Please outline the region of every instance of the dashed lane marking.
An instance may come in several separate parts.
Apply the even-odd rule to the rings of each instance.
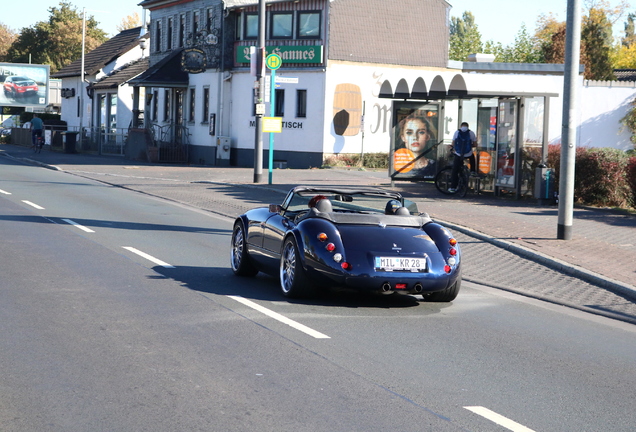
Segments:
[[[11,195],[11,193],[0,189],[0,193],[3,194],[7,195]]]
[[[534,432],[533,430],[526,427],[503,416],[484,407],[478,406],[467,406],[463,407],[505,428],[514,432]]]
[[[44,210],[44,208],[36,204],[26,200],[22,200],[22,202],[39,210]]]
[[[330,337],[326,335],[288,318],[271,310],[259,305],[256,303],[239,296],[234,296],[230,295],[228,297],[237,301],[276,320],[290,326],[291,327],[318,339],[330,339]]]
[[[156,264],[165,268],[175,268],[175,267],[150,255],[132,247],[123,247],[123,248],[144,258]]]
[[[77,223],[72,220],[68,219],[62,219],[63,221],[80,229],[88,233],[94,233],[95,231],[91,229]]]

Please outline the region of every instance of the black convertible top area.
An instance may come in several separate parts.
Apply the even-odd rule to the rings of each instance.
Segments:
[[[397,215],[365,214],[341,212],[320,212],[313,208],[302,218],[320,218],[328,220],[336,224],[359,225],[374,225],[378,226],[382,224],[386,226],[395,226],[419,228],[432,221],[430,217],[426,216],[417,216],[413,215],[407,216]]]
[[[296,186],[290,191],[299,194],[322,193],[345,194],[343,195],[358,194],[366,194],[378,196],[386,196],[384,197],[400,200],[402,197],[400,193],[378,188],[370,187],[342,188],[338,187],[336,188],[308,186]]]

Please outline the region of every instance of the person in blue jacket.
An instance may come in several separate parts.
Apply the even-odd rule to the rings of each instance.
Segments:
[[[470,168],[471,172],[471,176],[477,176],[476,169],[476,162],[473,150],[477,143],[475,133],[469,129],[469,124],[466,122],[462,122],[460,129],[455,132],[452,143],[452,151],[454,156],[453,167],[451,174],[451,187],[449,188],[449,192],[455,192],[459,181],[459,172],[463,163],[465,158],[469,159]]]

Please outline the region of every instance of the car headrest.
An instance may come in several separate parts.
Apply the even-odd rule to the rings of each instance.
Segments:
[[[406,215],[406,216],[410,215],[410,214],[409,210],[405,207],[400,207],[395,211],[395,215]]]
[[[315,207],[319,212],[326,213],[331,212],[333,211],[332,204],[330,200],[325,198],[326,199],[322,199],[317,202]]]

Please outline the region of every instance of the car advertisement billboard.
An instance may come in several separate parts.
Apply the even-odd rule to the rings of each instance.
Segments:
[[[37,108],[45,108],[48,104],[49,65],[41,65],[10,63],[0,63],[0,85],[2,85],[2,91],[0,91],[0,106],[30,107]]]
[[[416,180],[429,179],[433,178],[437,171],[438,149],[439,105],[431,103],[418,103],[393,101],[393,130],[390,157],[390,176],[394,179]]]

